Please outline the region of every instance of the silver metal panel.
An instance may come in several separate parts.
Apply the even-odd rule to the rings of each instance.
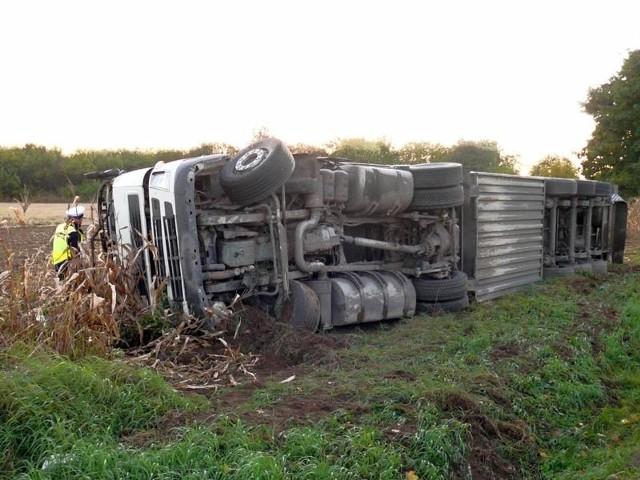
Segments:
[[[540,178],[475,172],[471,172],[465,181],[469,194],[469,199],[462,214],[468,217],[463,223],[463,268],[471,280],[471,288],[478,301],[489,300],[520,289],[542,279],[543,249],[544,181]],[[469,231],[464,231],[464,225],[470,226]]]

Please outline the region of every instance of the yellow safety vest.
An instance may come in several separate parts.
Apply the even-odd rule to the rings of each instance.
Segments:
[[[68,260],[74,255],[68,243],[69,235],[77,230],[73,224],[62,223],[58,225],[55,231],[53,242],[52,262],[54,265]],[[79,230],[80,240],[84,240],[84,236]]]

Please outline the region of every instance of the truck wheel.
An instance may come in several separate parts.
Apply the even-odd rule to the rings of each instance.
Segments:
[[[440,279],[436,279],[425,277],[414,278],[413,282],[416,292],[416,297],[419,301],[434,302],[440,302],[458,299],[467,295],[467,275],[461,271],[455,271],[450,278]]]
[[[589,180],[577,180],[577,196],[582,197],[596,197],[596,184],[597,182]]]
[[[606,274],[607,272],[608,264],[606,260],[594,260],[592,264],[592,269],[594,274]]]
[[[464,191],[462,185],[451,186],[451,187],[427,189],[418,189],[414,190],[413,197],[409,209],[413,211],[422,211],[437,208],[447,208],[459,206],[464,203]]]
[[[591,273],[593,272],[593,268],[592,263],[588,262],[586,263],[576,263],[574,267],[574,270],[576,273],[581,272]]]
[[[609,197],[613,192],[613,188],[611,184],[606,182],[598,181],[596,183],[596,196]]]
[[[282,301],[276,310],[276,314],[279,320],[283,321],[296,328],[302,329],[314,332],[318,329],[321,317],[320,300],[314,291],[308,286],[299,281],[289,280],[290,293],[289,298]]]
[[[409,169],[413,176],[414,182],[414,188],[418,189],[439,188],[453,186],[462,184],[463,180],[463,172],[461,164],[453,163],[446,163],[438,163],[414,165],[410,166]]]
[[[564,267],[543,267],[543,277],[546,278],[562,276],[569,276],[575,274],[575,270],[573,266],[568,266]]]
[[[244,149],[237,154],[224,165],[219,176],[220,185],[231,201],[242,206],[252,204],[264,199],[279,189],[291,175],[294,169],[294,158],[288,149],[279,139],[269,138],[255,143]]]
[[[447,301],[435,302],[416,302],[416,313],[423,313],[432,314],[441,311],[452,313],[459,312],[465,309],[469,304],[468,296],[466,294],[462,297],[457,299]]]
[[[577,192],[577,183],[574,179],[551,178],[547,178],[545,181],[545,192],[546,196],[574,196]]]

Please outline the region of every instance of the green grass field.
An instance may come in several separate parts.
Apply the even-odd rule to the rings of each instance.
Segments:
[[[546,281],[490,303],[473,304],[468,311],[454,315],[426,316],[321,335],[320,339],[349,345],[296,360],[272,371],[256,370],[256,382],[244,376],[239,385],[184,395],[149,369],[131,367],[115,349],[110,359],[87,357],[74,361],[19,343],[2,348],[0,361],[0,478],[65,479],[85,478],[182,479],[220,478],[231,479],[503,479],[640,479],[640,268],[629,265],[616,267],[604,277],[581,276]],[[282,359],[292,358],[284,341],[277,348]]]

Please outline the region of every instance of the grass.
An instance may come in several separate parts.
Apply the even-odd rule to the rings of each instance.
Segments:
[[[27,260],[20,268],[8,270],[0,279],[0,447],[0,478],[36,479],[115,478],[152,479],[214,478],[235,479],[483,479],[488,478],[539,479],[640,479],[640,270],[634,265],[616,266],[605,276],[582,275],[538,283],[517,294],[477,305],[460,314],[428,316],[331,332],[326,339],[348,340],[349,347],[322,355],[302,355],[284,371],[260,373],[258,384],[215,389],[207,397],[177,393],[158,373],[126,364],[116,347],[126,331],[146,333],[144,324],[132,317],[131,274],[103,260],[54,292],[50,278],[39,275]],[[278,336],[278,349],[285,352],[301,340],[290,334]],[[632,265],[636,256],[636,231],[630,227],[627,257]],[[82,286],[87,286],[103,302],[83,303]],[[177,330],[169,343],[186,346]],[[296,379],[285,384],[278,381],[291,375],[294,368]],[[106,287],[95,279],[109,278]]]
[[[625,262],[640,265],[640,201],[636,200],[628,205],[627,237],[627,244],[625,250]]]
[[[78,458],[83,445],[103,446],[113,442],[126,430],[138,430],[150,427],[156,419],[177,408],[186,409],[191,403],[181,397],[158,376],[146,370],[134,369],[121,362],[89,357],[79,362],[72,362],[61,357],[34,351],[22,344],[16,344],[4,350],[0,356],[1,373],[0,380],[0,414],[2,421],[0,428],[0,448],[4,453],[0,465],[0,472],[9,473],[8,479],[17,473],[40,470],[43,465],[52,465],[59,459]]]
[[[287,384],[267,383],[221,411],[218,403],[227,393],[224,389],[209,399],[180,396],[154,373],[126,366],[119,361],[88,357],[77,362],[37,352],[18,344],[4,350],[1,357],[0,446],[7,454],[0,469],[9,478],[274,478],[278,479],[321,478],[401,479],[476,478],[633,479],[640,475],[640,274],[627,268],[597,279],[587,276],[546,282],[491,303],[476,304],[465,314],[425,317],[333,334],[351,337],[351,347],[336,353],[337,364],[308,368],[306,375]],[[286,406],[323,401],[333,408],[309,420]],[[262,412],[263,421],[256,421],[256,412]]]

